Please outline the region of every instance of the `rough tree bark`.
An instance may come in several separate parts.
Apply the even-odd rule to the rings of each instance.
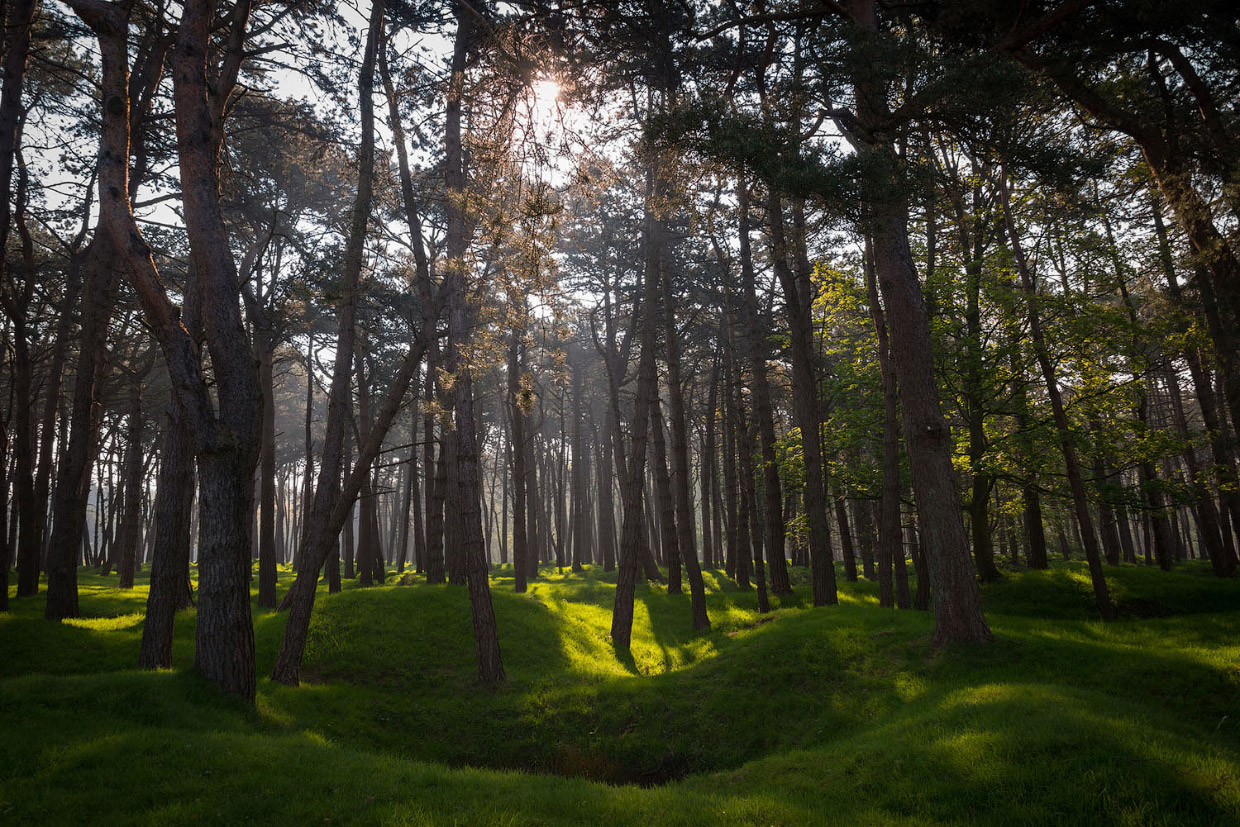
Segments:
[[[904,163],[896,151],[892,131],[882,126],[892,119],[885,79],[857,63],[852,75],[858,130],[849,134],[867,178],[863,183],[862,220],[873,239],[875,271],[889,324],[891,359],[900,394],[904,436],[934,598],[935,620],[934,645],[991,639],[981,605],[952,469],[950,432],[942,415],[935,378],[927,309],[909,247],[907,198],[904,192]],[[849,15],[857,27],[858,52],[879,48],[878,0],[848,0]]]

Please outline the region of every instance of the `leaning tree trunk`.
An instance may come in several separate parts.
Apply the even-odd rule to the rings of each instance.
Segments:
[[[1099,550],[1069,423],[1062,400],[1054,367],[1050,361],[1042,330],[1035,285],[1021,246],[1011,211],[1006,172],[1001,173],[1000,186],[1004,219],[1016,266],[1026,298],[1032,344],[1046,385],[1072,492],[1075,514],[1081,526],[1096,602],[1103,620],[1114,618],[1114,610],[1109,597],[1109,591],[1102,568]]]
[[[345,435],[352,405],[350,389],[356,340],[356,313],[365,237],[372,205],[374,156],[373,83],[378,43],[383,24],[383,1],[377,0],[372,5],[359,81],[359,98],[362,132],[358,155],[358,185],[352,210],[337,308],[338,319],[335,362],[328,394],[328,409],[318,481],[298,556],[304,563],[279,607],[289,609],[289,617],[272,679],[296,686],[314,602],[318,575],[347,520],[355,493],[348,492],[348,484],[356,480],[359,490],[369,464],[360,458],[341,491]],[[334,518],[340,512],[338,525]]]

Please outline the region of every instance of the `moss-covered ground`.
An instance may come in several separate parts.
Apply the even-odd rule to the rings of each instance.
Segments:
[[[579,576],[547,569],[525,596],[513,593],[511,572],[496,571],[492,585],[508,682],[491,690],[476,681],[468,604],[464,588],[417,583],[320,594],[299,689],[261,680],[255,709],[219,693],[192,671],[194,611],[178,617],[175,670],[152,673],[135,669],[147,586],[120,592],[114,579],[81,570],[83,620],[57,624],[42,620],[42,598],[18,600],[0,620],[0,825],[359,824],[799,825],[804,824],[1240,824],[1240,583],[1215,581],[1204,567],[1187,564],[1170,574],[1131,566],[1108,571],[1122,619],[1106,625],[1095,620],[1084,566],[1064,563],[1047,572],[1012,572],[983,592],[994,643],[932,651],[930,615],[880,610],[872,583],[842,584],[840,607],[810,609],[806,580],[767,617],[756,613],[756,598],[716,572],[706,572],[712,631],[698,635],[691,630],[688,596],[639,585],[632,652],[619,658],[607,640],[614,577],[592,568]],[[255,610],[260,679],[270,670],[285,617]]]

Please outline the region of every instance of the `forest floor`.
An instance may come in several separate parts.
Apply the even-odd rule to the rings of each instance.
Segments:
[[[300,689],[260,680],[256,709],[224,696],[192,672],[194,613],[178,617],[174,670],[151,673],[135,669],[147,587],[118,591],[115,578],[80,572],[82,619],[53,625],[42,620],[43,599],[14,601],[14,612],[0,616],[0,825],[136,824],[632,824],[1028,824],[1240,824],[1240,582],[1214,580],[1205,567],[1186,563],[1170,574],[1134,566],[1107,570],[1122,619],[1107,625],[1094,620],[1088,575],[1081,564],[1059,564],[1047,572],[1012,572],[983,590],[994,643],[931,651],[929,613],[880,610],[873,583],[841,584],[840,607],[810,609],[806,572],[794,570],[796,592],[765,617],[756,612],[756,598],[716,572],[706,572],[712,631],[692,632],[688,597],[639,584],[632,655],[618,658],[608,640],[614,577],[592,567],[583,576],[546,569],[525,596],[513,593],[511,572],[496,571],[492,584],[508,683],[488,690],[476,678],[467,595],[460,587],[391,584],[318,598]],[[260,679],[271,669],[286,619],[255,610]]]

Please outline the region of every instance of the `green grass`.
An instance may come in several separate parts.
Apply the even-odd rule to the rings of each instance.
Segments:
[[[146,674],[135,669],[147,585],[122,593],[110,579],[81,570],[83,620],[58,625],[42,620],[42,599],[14,601],[14,612],[0,616],[0,824],[948,824],[1240,824],[1240,583],[1215,581],[1201,566],[1186,565],[1171,574],[1131,566],[1108,571],[1122,619],[1109,625],[1095,621],[1085,568],[1071,563],[1045,572],[1016,572],[983,590],[994,643],[935,652],[928,645],[933,620],[925,613],[880,611],[873,583],[842,584],[840,607],[810,610],[804,573],[795,571],[798,592],[765,618],[756,613],[756,598],[716,572],[707,572],[712,631],[693,633],[687,597],[639,585],[632,652],[618,658],[607,640],[614,578],[592,568],[583,576],[545,572],[525,596],[513,593],[511,570],[495,572],[492,588],[509,682],[491,690],[476,681],[467,595],[460,587],[397,585],[320,596],[308,643],[302,688],[292,689],[262,679],[253,710],[217,692],[192,671],[194,612],[178,617],[174,670]],[[271,668],[283,628],[284,616],[255,612],[260,678]]]

